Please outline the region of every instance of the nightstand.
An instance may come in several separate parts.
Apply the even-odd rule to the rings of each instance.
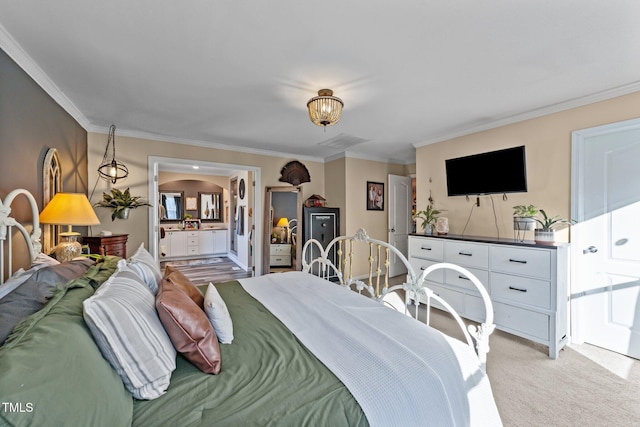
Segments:
[[[290,267],[292,263],[291,252],[291,244],[270,244],[270,266],[285,266]]]
[[[126,258],[126,243],[128,238],[128,234],[114,234],[110,236],[84,236],[82,239],[84,244],[88,245],[91,254],[108,255],[118,256],[122,258]]]

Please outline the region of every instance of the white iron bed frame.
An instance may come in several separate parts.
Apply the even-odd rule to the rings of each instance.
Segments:
[[[414,317],[418,319],[419,311],[426,311],[426,325],[430,324],[431,301],[435,300],[450,313],[460,327],[468,345],[476,352],[484,370],[486,366],[486,356],[489,351],[489,337],[495,329],[493,307],[489,294],[483,285],[471,272],[460,266],[450,263],[437,263],[421,271],[418,276],[404,255],[395,247],[385,242],[370,238],[361,227],[354,236],[340,236],[333,239],[325,248],[315,239],[308,240],[303,246],[302,255],[303,271],[320,276],[328,280],[332,277],[336,277],[338,284],[355,290],[360,293],[364,290],[371,297],[386,305],[410,315],[408,308],[412,303],[415,307]],[[452,269],[466,276],[476,288],[482,299],[485,310],[485,320],[478,325],[473,324],[467,325],[449,303],[428,287],[427,274],[440,269]],[[353,277],[354,243],[363,243],[368,245],[368,278]],[[401,285],[389,286],[389,268],[391,256],[397,256],[407,268],[406,280]],[[314,246],[321,252],[317,258],[307,261],[307,253]],[[405,299],[401,306],[393,301],[398,299],[396,291],[404,289]],[[337,266],[330,259],[333,249]]]
[[[5,279],[5,257],[7,261],[7,269],[9,278],[13,272],[13,250],[12,238],[14,233],[13,228],[15,227],[23,236],[26,243],[29,256],[32,262],[41,251],[42,247],[40,240],[41,234],[39,219],[39,210],[35,199],[31,193],[24,189],[16,189],[7,194],[3,202],[0,198],[0,285],[4,283]],[[30,232],[14,218],[10,216],[11,212],[11,204],[18,195],[24,195],[29,202],[32,216],[32,230]],[[5,245],[7,250],[5,255]]]

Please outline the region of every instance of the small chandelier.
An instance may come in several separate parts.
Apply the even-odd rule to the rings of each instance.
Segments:
[[[102,162],[98,169],[99,177],[106,180],[114,184],[119,180],[127,177],[129,172],[127,168],[123,163],[116,160],[115,157],[115,131],[116,127],[113,123],[109,129],[108,140]],[[108,160],[109,148],[110,144],[112,148],[112,153],[111,160]]]
[[[310,120],[316,125],[325,127],[336,124],[340,119],[343,106],[343,102],[340,98],[333,96],[333,91],[329,89],[322,89],[318,91],[318,96],[311,98],[307,104]]]

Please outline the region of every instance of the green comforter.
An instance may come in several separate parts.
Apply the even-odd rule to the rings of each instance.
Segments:
[[[146,426],[168,425],[173,426],[256,426],[281,425],[296,426],[311,425],[354,426],[367,425],[365,415],[344,385],[295,338],[292,333],[258,302],[246,293],[238,281],[216,285],[232,316],[235,338],[232,344],[220,344],[222,359],[222,372],[218,375],[205,375],[180,356],[167,393],[154,401],[134,401],[133,425]]]
[[[228,282],[217,286],[229,309],[233,320],[235,338],[233,344],[221,344],[222,370],[219,375],[204,374],[180,356],[167,393],[154,401],[135,401],[125,388],[117,374],[102,356],[83,320],[82,303],[115,270],[116,258],[107,257],[105,261],[89,269],[83,277],[70,282],[57,292],[44,309],[24,320],[0,351],[0,426],[189,426],[339,425],[368,425],[365,415],[342,383],[321,363],[274,317],[258,302],[246,293],[238,282]]]

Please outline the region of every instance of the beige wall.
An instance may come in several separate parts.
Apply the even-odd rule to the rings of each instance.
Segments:
[[[566,218],[570,218],[571,164],[571,131],[640,117],[640,92],[478,133],[418,148],[416,157],[417,209],[421,210],[426,207],[430,189],[435,200],[435,208],[447,211],[440,216],[449,217],[450,234],[462,234],[476,198],[467,201],[464,197],[448,197],[446,193],[445,159],[521,145],[526,145],[528,192],[508,194],[508,200],[503,200],[502,195],[480,196],[480,206],[474,208],[464,234],[506,238],[513,238],[512,207],[519,204],[533,204],[552,215],[559,215]],[[569,241],[569,233],[567,229],[558,235],[559,241]]]
[[[133,195],[138,195],[148,198],[148,156],[182,159],[256,167],[261,169],[262,188],[259,190],[264,194],[264,186],[277,186],[288,185],[278,181],[282,167],[290,161],[296,159],[261,155],[158,141],[120,136],[116,134],[116,157],[125,163],[129,170],[129,176],[126,180],[118,182],[115,186],[121,189],[129,187]],[[109,209],[96,209],[102,225],[91,228],[94,235],[101,230],[107,230],[117,233],[129,233],[128,253],[144,242],[148,248],[148,213],[144,207],[132,211],[128,220],[111,221]],[[89,182],[95,183],[98,175],[95,170],[102,159],[107,141],[107,134],[88,133],[88,144]],[[302,185],[304,198],[314,194],[324,194],[324,163],[302,160],[309,171],[312,181]],[[100,200],[102,192],[109,192],[113,184],[100,179],[91,202],[95,203]],[[253,212],[264,212],[261,206]]]

